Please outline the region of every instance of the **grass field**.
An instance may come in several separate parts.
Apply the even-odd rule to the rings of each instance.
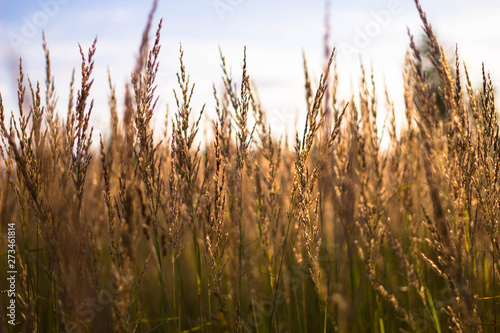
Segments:
[[[1,332],[398,332],[500,332],[500,136],[493,84],[484,68],[482,87],[473,87],[458,51],[450,64],[419,3],[415,0],[427,42],[426,51],[416,45],[412,33],[403,71],[405,110],[395,110],[388,91],[381,101],[373,74],[363,68],[356,94],[342,101],[335,91],[339,80],[334,50],[319,82],[313,82],[304,56],[306,119],[292,138],[274,136],[249,75],[245,52],[241,77],[233,78],[221,52],[222,89],[213,88],[217,117],[206,125],[214,135],[198,131],[205,111],[190,108],[194,86],[183,63],[183,52],[181,48],[176,101],[166,119],[166,133],[153,133],[152,119],[158,95],[154,85],[159,64],[161,20],[153,39],[147,39],[155,24],[150,16],[124,98],[116,96],[111,76],[109,80],[110,135],[94,143],[91,125],[94,54],[100,47],[94,43],[89,50],[81,49],[80,83],[72,79],[69,106],[58,105],[48,46],[44,41],[46,82],[31,82],[19,63],[18,106],[0,104],[1,161],[0,166],[0,266],[4,277],[15,271],[14,291],[8,279],[1,282]],[[406,113],[404,127],[396,126],[395,112]],[[377,128],[377,119],[388,114],[384,129]],[[388,147],[381,148],[381,136],[390,138]],[[16,311],[8,310],[13,299]]]

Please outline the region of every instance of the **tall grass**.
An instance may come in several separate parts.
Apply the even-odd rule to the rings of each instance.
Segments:
[[[161,20],[151,45],[148,37],[153,24],[154,5],[140,45],[138,58],[121,107],[109,76],[110,136],[93,145],[90,120],[94,107],[91,99],[95,53],[100,49],[96,40],[82,56],[79,89],[72,78],[67,116],[62,119],[51,69],[49,48],[44,38],[46,78],[44,87],[27,79],[20,60],[18,84],[18,114],[8,116],[0,96],[1,171],[0,176],[0,215],[2,231],[15,222],[17,233],[17,327],[10,326],[2,310],[2,331],[77,332],[151,332],[156,331],[199,332],[398,332],[493,332],[500,329],[500,246],[500,130],[492,81],[483,67],[483,86],[475,91],[456,50],[455,63],[451,65],[420,5],[415,0],[430,52],[424,54],[409,31],[409,47],[403,68],[405,109],[396,111],[388,91],[380,102],[374,76],[362,66],[358,92],[345,101],[337,95],[337,64],[334,50],[319,82],[313,82],[304,56],[306,123],[296,134],[294,147],[274,136],[248,72],[245,49],[241,80],[234,80],[221,50],[222,90],[214,89],[216,119],[212,120],[213,136],[200,137],[199,129],[204,109],[193,110],[190,103],[196,87],[190,81],[181,46],[175,112],[166,116],[167,127],[161,141],[156,141],[152,121],[158,97],[155,81],[159,66]],[[387,113],[388,149],[381,149],[377,119]],[[439,87],[430,80],[424,60],[428,58],[439,76]],[[405,113],[405,127],[396,127],[395,112]],[[1,249],[7,248],[7,238],[0,238]],[[5,310],[8,298],[1,297],[0,303]],[[2,263],[6,263],[6,253],[2,250]]]

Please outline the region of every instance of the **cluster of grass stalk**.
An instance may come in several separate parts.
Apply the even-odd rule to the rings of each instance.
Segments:
[[[2,331],[47,332],[391,332],[495,332],[500,329],[500,232],[500,134],[492,81],[483,68],[483,86],[474,90],[465,65],[458,60],[450,65],[418,1],[415,0],[430,51],[424,54],[415,44],[412,33],[404,67],[405,126],[396,129],[395,109],[387,91],[385,101],[379,101],[374,76],[362,69],[358,92],[345,101],[337,97],[337,65],[333,51],[319,83],[311,81],[304,56],[306,123],[296,134],[294,148],[274,136],[247,72],[246,49],[241,78],[233,78],[221,51],[222,89],[213,88],[216,116],[210,125],[214,135],[200,138],[199,127],[205,109],[193,110],[191,104],[194,88],[184,65],[181,47],[175,114],[167,114],[166,129],[158,141],[151,122],[160,90],[156,90],[155,79],[159,66],[161,20],[152,41],[148,38],[153,22],[153,8],[140,45],[138,58],[121,104],[109,77],[110,135],[95,143],[89,121],[94,108],[91,100],[96,42],[82,56],[80,85],[72,79],[67,116],[61,117],[47,43],[44,38],[46,85],[30,82],[19,63],[18,112],[9,116],[0,98],[0,216],[2,235],[9,222],[17,225],[17,327],[8,326],[4,310],[0,311]],[[380,147],[382,132],[376,125],[381,114],[388,114],[385,128],[391,141],[387,150]],[[438,85],[429,79],[425,60],[429,59],[439,76]],[[1,295],[0,308],[5,309],[9,298]],[[7,249],[7,237],[0,238],[1,249]],[[1,251],[1,267],[6,267],[6,254]]]

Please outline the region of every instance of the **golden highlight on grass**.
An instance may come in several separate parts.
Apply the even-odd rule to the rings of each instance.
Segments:
[[[109,72],[110,135],[93,146],[90,118],[94,108],[92,97],[94,58],[99,49],[96,39],[86,53],[81,46],[81,82],[77,90],[73,72],[66,117],[61,117],[48,43],[43,35],[46,77],[45,86],[30,81],[19,59],[18,112],[7,114],[0,94],[0,218],[2,231],[15,222],[17,237],[17,327],[8,326],[3,309],[0,313],[2,332],[228,332],[494,332],[500,329],[500,234],[500,130],[492,80],[483,65],[483,85],[473,88],[466,65],[461,63],[457,46],[454,63],[450,63],[419,2],[415,0],[428,48],[418,47],[411,31],[403,71],[405,110],[396,110],[386,88],[384,101],[379,101],[374,74],[362,66],[358,92],[344,101],[336,94],[339,79],[335,54],[328,49],[329,60],[318,83],[313,80],[304,54],[306,121],[302,129],[296,131],[294,148],[289,147],[287,138],[275,138],[247,69],[246,48],[244,52],[241,81],[233,78],[221,49],[222,89],[213,88],[216,119],[210,120],[214,135],[200,138],[199,129],[205,109],[193,110],[191,103],[195,90],[184,62],[184,53],[180,45],[175,111],[167,113],[166,128],[160,141],[155,141],[152,122],[158,98],[155,81],[159,68],[161,19],[151,45],[149,38],[156,1],[141,40],[138,59],[120,104]],[[376,121],[387,113],[388,149],[381,149],[382,132]],[[397,129],[395,112],[405,113],[405,126]],[[2,290],[0,305],[5,310],[8,301]],[[7,237],[0,237],[0,248],[7,249]],[[7,259],[5,250],[0,250],[3,265]]]

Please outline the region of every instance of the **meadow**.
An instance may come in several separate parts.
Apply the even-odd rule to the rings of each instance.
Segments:
[[[154,22],[152,10],[139,47],[139,55],[124,97],[116,96],[114,83],[109,76],[109,134],[95,141],[91,125],[94,58],[100,43],[81,50],[78,80],[72,79],[68,106],[58,104],[48,44],[44,41],[46,82],[31,82],[19,62],[18,105],[4,105],[0,96],[0,268],[6,277],[10,258],[16,269],[15,297],[9,293],[9,280],[0,281],[0,332],[452,332],[495,332],[500,329],[500,131],[493,84],[484,66],[482,87],[473,87],[465,64],[460,61],[459,52],[447,56],[419,3],[415,1],[428,47],[420,49],[411,31],[403,69],[405,110],[396,110],[389,91],[381,101],[373,73],[362,67],[357,89],[348,100],[338,97],[337,63],[334,49],[319,81],[315,83],[303,57],[306,119],[293,138],[275,136],[248,73],[245,48],[241,77],[233,78],[221,51],[222,85],[213,84],[216,117],[207,124],[209,135],[199,130],[205,109],[192,109],[194,89],[180,51],[176,102],[165,119],[165,133],[154,133],[152,120],[159,92],[154,88],[159,66],[161,22]],[[396,126],[396,111],[405,114],[405,126]],[[11,298],[15,300],[15,320],[8,316]],[[386,116],[384,128],[376,127],[379,117]],[[383,134],[389,138],[388,147],[380,147]]]

